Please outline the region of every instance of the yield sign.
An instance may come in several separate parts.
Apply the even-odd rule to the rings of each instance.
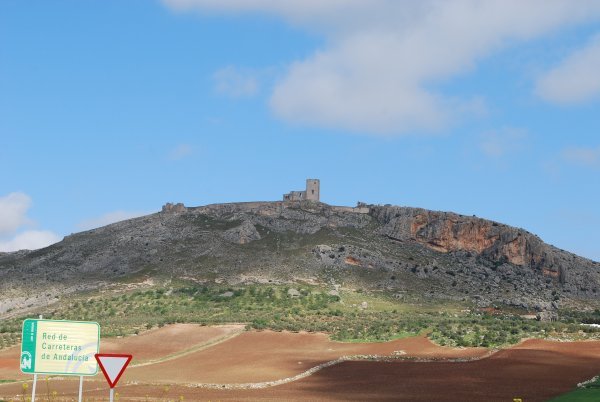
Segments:
[[[110,388],[114,388],[128,365],[132,359],[132,355],[124,354],[95,354],[95,357],[106,379],[109,384]]]

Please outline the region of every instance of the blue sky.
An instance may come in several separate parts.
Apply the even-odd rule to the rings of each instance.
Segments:
[[[357,201],[422,207],[480,216],[527,229],[551,244],[600,261],[600,52],[600,2],[485,1],[411,2],[383,0],[277,1],[272,0],[52,1],[5,0],[0,3],[0,251],[42,247],[73,232],[157,210],[167,201],[194,206],[211,203],[279,199],[285,191],[303,188],[305,177],[320,178],[323,202],[353,206]]]

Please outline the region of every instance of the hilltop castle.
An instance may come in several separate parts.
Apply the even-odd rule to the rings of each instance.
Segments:
[[[291,191],[288,193],[283,195],[283,201],[301,201],[303,200],[320,201],[320,179],[306,179],[306,191]]]

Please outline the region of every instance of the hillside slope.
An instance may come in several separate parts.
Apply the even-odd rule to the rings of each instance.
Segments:
[[[128,280],[141,280],[155,276],[224,283],[275,283],[300,281],[386,291],[400,298],[413,297],[476,301],[480,305],[499,303],[537,310],[549,310],[579,300],[598,301],[600,297],[600,264],[546,244],[536,236],[523,230],[479,218],[415,208],[366,205],[359,208],[339,207],[305,201],[220,204],[193,208],[164,208],[162,212],[67,236],[63,241],[41,250],[0,254],[0,313],[46,304],[73,292],[102,287],[113,282]]]

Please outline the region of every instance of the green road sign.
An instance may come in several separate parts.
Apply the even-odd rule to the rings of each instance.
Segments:
[[[96,375],[98,367],[94,355],[99,352],[100,328],[99,323],[91,322],[33,319],[27,319],[23,322],[22,339],[22,347],[20,361],[20,368],[23,373],[34,374],[52,374],[86,376]]]

